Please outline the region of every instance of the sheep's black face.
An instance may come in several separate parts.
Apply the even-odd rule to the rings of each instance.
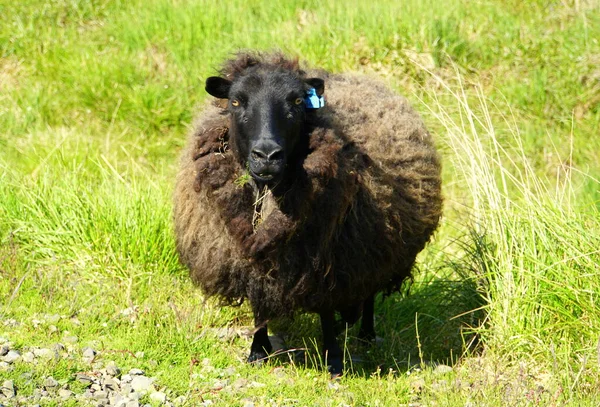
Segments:
[[[285,176],[289,161],[293,158],[302,138],[307,110],[303,101],[309,88],[314,86],[320,96],[324,91],[323,80],[316,78],[305,80],[288,71],[255,71],[244,74],[232,81],[217,77],[208,78],[206,82],[206,91],[215,97],[228,99],[228,109],[231,115],[230,142],[241,163],[246,166],[254,180],[260,184],[276,184]]]

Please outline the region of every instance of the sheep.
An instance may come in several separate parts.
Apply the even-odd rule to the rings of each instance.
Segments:
[[[362,314],[359,337],[366,340],[374,339],[374,297],[377,293],[395,291],[410,276],[416,256],[424,247],[437,227],[442,207],[440,161],[431,137],[420,118],[405,99],[374,79],[354,74],[336,74],[301,68],[298,59],[291,59],[279,53],[242,52],[225,62],[219,76],[208,77],[205,90],[217,99],[204,108],[183,152],[174,195],[174,219],[177,248],[181,260],[189,269],[191,278],[207,296],[216,296],[228,304],[238,304],[248,299],[254,316],[255,328],[248,363],[263,361],[272,350],[268,337],[267,321],[299,311],[317,313],[320,317],[323,336],[323,349],[331,375],[343,374],[342,352],[336,340],[336,312],[340,313],[343,321],[354,324]]]

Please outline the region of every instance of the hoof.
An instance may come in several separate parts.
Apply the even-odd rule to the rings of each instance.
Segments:
[[[248,363],[256,365],[260,365],[264,363],[268,358],[268,354],[266,352],[262,351],[251,351],[250,355],[248,356],[247,361]]]
[[[327,367],[332,379],[335,379],[343,375],[343,363],[341,358],[337,357],[336,358],[332,358],[328,361],[328,365]]]

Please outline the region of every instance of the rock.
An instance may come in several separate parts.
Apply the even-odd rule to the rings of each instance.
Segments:
[[[107,399],[108,395],[108,393],[107,392],[103,390],[100,390],[93,393],[93,398],[97,400],[106,399]]]
[[[89,363],[92,363],[97,353],[95,350],[89,347],[85,347],[82,351],[82,355],[83,359]]]
[[[110,405],[110,401],[108,398],[105,398],[101,399],[97,399],[96,402],[97,403],[96,406],[99,407],[109,406]]]
[[[218,391],[221,390],[226,387],[229,383],[229,381],[227,380],[216,380],[213,386],[212,385],[212,390]]]
[[[59,386],[59,384],[51,375],[44,380],[43,384],[46,389],[51,389],[55,388]]]
[[[0,364],[0,371],[8,371],[13,369],[12,365],[7,362],[3,361],[1,361]]]
[[[137,392],[144,391],[149,392],[154,389],[153,379],[149,378],[145,376],[134,376],[130,384],[133,390]]]
[[[139,375],[143,375],[146,373],[143,370],[135,368],[134,368],[129,371],[129,375],[134,376]]]
[[[56,343],[53,347],[52,349],[57,353],[63,352],[67,350],[66,349],[65,346],[61,343]]]
[[[16,390],[14,384],[12,380],[5,380],[2,385],[0,389],[0,393],[4,395],[7,398],[12,398],[16,396]]]
[[[82,373],[78,373],[76,376],[76,380],[84,384],[90,385],[94,382],[94,378]]]
[[[39,349],[35,349],[34,348],[33,353],[36,357],[47,360],[53,359],[58,359],[58,354],[54,351],[50,349],[45,348],[41,348]]]
[[[106,378],[103,383],[104,387],[109,390],[116,390],[119,388],[119,384],[115,379],[111,378]]]
[[[185,403],[187,400],[185,396],[179,396],[173,400],[173,404],[177,406],[185,404]]]
[[[119,404],[125,404],[125,398],[121,395],[117,393],[112,393],[109,398],[110,404],[111,406],[115,406]]]
[[[5,356],[4,357],[4,362],[11,364],[16,362],[20,360],[21,359],[21,355],[18,351],[14,350],[9,350]]]
[[[232,385],[233,388],[237,390],[239,390],[247,386],[249,382],[248,381],[247,379],[243,378],[238,378]]]
[[[106,368],[106,374],[113,377],[119,377],[121,374],[121,370],[113,363],[109,364],[108,364]]]
[[[133,379],[131,375],[127,374],[121,377],[121,382],[124,383],[130,383],[132,380]]]
[[[0,347],[0,356],[4,356],[8,353],[10,349],[8,345],[5,344]]]
[[[453,368],[449,366],[442,364],[436,366],[433,372],[434,374],[439,375],[445,374],[449,373],[453,371]]]
[[[125,406],[126,407],[139,407],[139,402],[136,400],[131,400],[130,402],[129,400]]]
[[[73,344],[78,342],[78,337],[73,335],[69,335],[71,336],[63,336],[63,341],[69,344]]]
[[[154,392],[149,395],[150,400],[161,403],[161,404],[166,402],[167,397],[165,393],[161,392]]]
[[[60,389],[58,392],[59,397],[64,400],[66,400],[70,398],[74,393],[70,390],[66,389]]]
[[[410,385],[411,389],[415,392],[419,393],[420,392],[424,389],[425,385],[425,380],[420,378],[411,382]]]
[[[25,352],[22,356],[22,360],[27,363],[34,363],[35,359],[35,356],[33,352]]]

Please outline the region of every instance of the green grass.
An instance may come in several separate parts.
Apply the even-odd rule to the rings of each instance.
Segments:
[[[600,226],[600,5],[597,0],[550,2],[484,1],[480,2],[386,1],[351,3],[279,0],[275,2],[237,1],[223,3],[182,0],[120,1],[114,0],[0,1],[0,334],[20,347],[48,346],[76,335],[75,350],[89,345],[101,351],[101,361],[115,360],[122,368],[141,367],[178,395],[189,395],[191,406],[209,398],[218,405],[243,405],[246,398],[260,405],[374,406],[419,403],[426,405],[595,405],[600,393],[598,368]],[[247,335],[219,338],[218,330],[227,326],[237,330],[252,325],[248,308],[224,308],[204,299],[191,285],[175,254],[171,222],[171,194],[180,150],[197,109],[204,99],[203,82],[230,53],[240,48],[281,49],[334,72],[353,70],[381,77],[413,101],[437,139],[444,162],[445,217],[435,239],[422,256],[409,295],[378,298],[376,324],[383,343],[371,350],[359,345],[352,327],[344,340],[349,353],[362,358],[336,386],[318,366],[318,325],[312,315],[272,325],[294,347],[307,348],[308,367],[284,356],[258,369],[242,363],[250,344]],[[47,374],[76,386],[73,375],[90,367],[76,358],[35,366],[20,365],[1,376],[13,379],[22,394],[29,394]],[[235,390],[213,390],[214,382],[224,378],[260,383]],[[442,376],[434,372],[432,362],[451,364],[453,371]],[[31,382],[21,375],[32,371]]]

